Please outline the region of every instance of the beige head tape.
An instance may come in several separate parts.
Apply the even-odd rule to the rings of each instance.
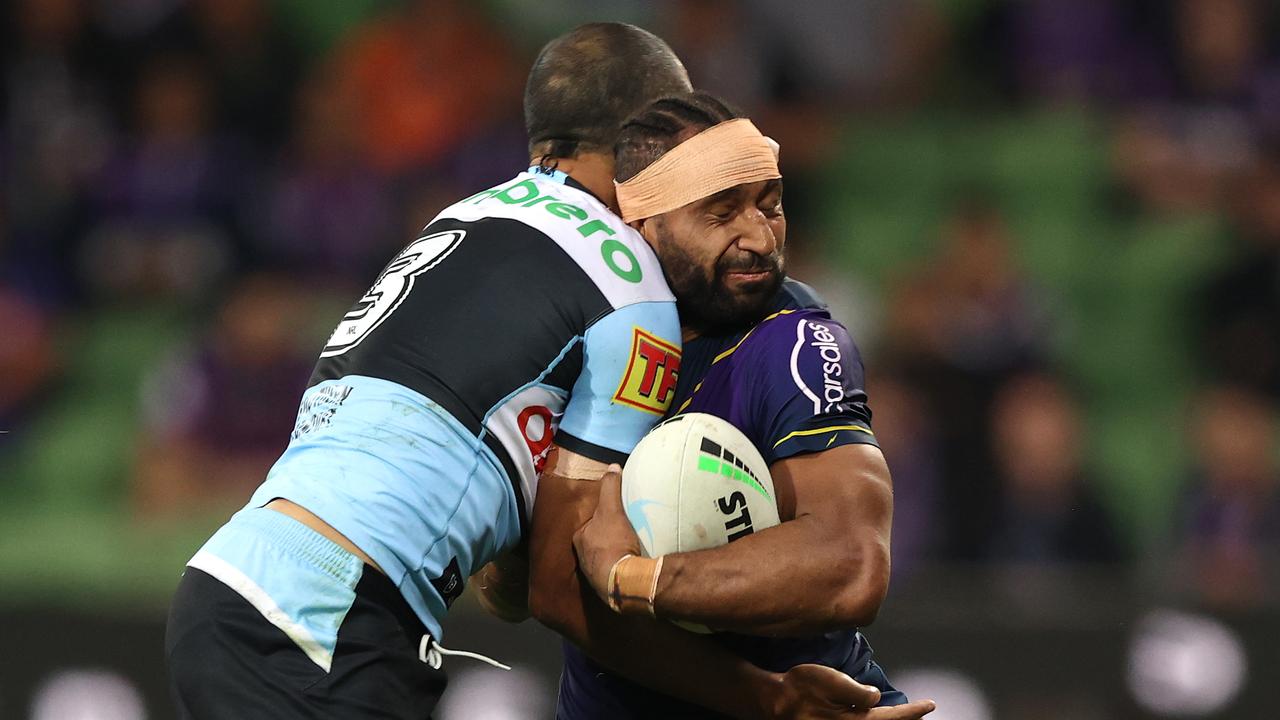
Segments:
[[[780,178],[775,147],[748,119],[740,118],[718,124],[681,143],[635,176],[624,182],[615,184],[619,207],[624,221],[629,222],[665,213],[740,184]]]

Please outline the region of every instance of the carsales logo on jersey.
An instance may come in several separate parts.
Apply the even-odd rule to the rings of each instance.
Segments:
[[[635,326],[633,330],[633,340],[630,358],[626,372],[613,397],[614,401],[662,416],[669,407],[673,398],[677,382],[681,354],[680,349]]]
[[[795,382],[806,397],[813,403],[814,413],[831,412],[839,408],[845,398],[845,392],[843,384],[843,361],[841,349],[836,337],[828,326],[810,321],[802,320],[797,326],[797,341],[792,353],[791,371]],[[801,349],[806,343],[806,327],[812,335],[812,341],[807,343],[817,354],[820,361],[821,377],[820,397],[804,380],[800,365]]]

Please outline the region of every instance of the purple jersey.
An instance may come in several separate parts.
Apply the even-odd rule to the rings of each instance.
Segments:
[[[687,396],[677,391],[678,412],[706,412],[728,420],[752,440],[768,464],[795,455],[820,451],[843,444],[875,443],[864,385],[861,359],[845,328],[821,309],[783,309],[767,317],[738,341],[715,355],[704,375]]]
[[[790,457],[852,443],[875,444],[860,355],[844,327],[832,318],[808,286],[788,279],[780,293],[772,314],[745,332],[729,337],[701,337],[684,343],[681,371],[673,404],[674,413],[708,412],[729,421],[753,441],[768,464]],[[560,720],[599,718],[718,718],[709,711],[644,688],[604,669],[567,641],[557,714]],[[759,666],[778,672],[802,663],[817,663],[833,667],[883,689],[882,705],[905,703],[906,697],[892,688],[872,658],[870,647],[860,633],[853,629],[804,638],[769,638],[723,633],[713,636],[721,645]]]

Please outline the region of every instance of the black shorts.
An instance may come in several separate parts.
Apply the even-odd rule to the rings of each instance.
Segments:
[[[323,671],[287,636],[238,593],[201,570],[187,567],[173,600],[166,633],[166,655],[171,693],[182,720],[286,720],[294,718],[346,720],[426,720],[446,687],[446,673],[419,660],[419,644],[426,630],[391,581],[383,574],[367,566],[355,589],[356,599],[339,628],[330,672]]]

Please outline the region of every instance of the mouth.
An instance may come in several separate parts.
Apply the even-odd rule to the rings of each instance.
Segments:
[[[767,268],[762,269],[742,270],[731,271],[724,273],[724,278],[728,281],[739,283],[752,283],[766,280],[772,276],[774,270]]]

